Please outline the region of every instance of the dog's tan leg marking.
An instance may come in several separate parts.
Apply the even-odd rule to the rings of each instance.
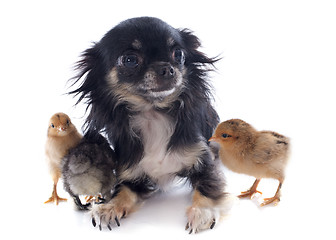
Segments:
[[[193,206],[202,207],[212,207],[216,205],[215,200],[213,200],[202,195],[199,191],[195,190],[193,196],[193,201],[192,199]]]
[[[118,218],[125,217],[132,212],[135,211],[138,204],[137,205],[139,198],[138,200],[138,195],[125,186],[123,186],[119,193],[113,200],[116,209],[117,215]]]

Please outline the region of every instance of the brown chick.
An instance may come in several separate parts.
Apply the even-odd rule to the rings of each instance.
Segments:
[[[68,153],[70,149],[76,146],[80,141],[82,139],[82,135],[78,132],[76,128],[71,122],[69,116],[63,113],[55,113],[51,118],[49,122],[46,145],[45,146],[46,159],[48,164],[51,176],[54,183],[53,186],[52,196],[44,203],[55,202],[57,206],[59,201],[65,201],[68,199],[60,198],[57,193],[57,185],[58,181],[61,176],[61,162],[63,157]]]
[[[285,168],[288,160],[289,150],[289,139],[286,137],[275,132],[269,131],[258,131],[249,124],[239,119],[233,119],[220,123],[217,127],[214,134],[208,141],[217,141],[220,145],[219,155],[222,163],[232,171],[249,175],[254,176],[256,179],[251,188],[237,197],[253,197],[254,194],[258,192],[257,187],[262,177],[263,178],[273,178],[279,180],[279,185],[275,195],[271,198],[266,198],[261,205],[262,206],[272,203],[272,202],[277,203],[280,201],[280,190],[285,177],[284,174]]]

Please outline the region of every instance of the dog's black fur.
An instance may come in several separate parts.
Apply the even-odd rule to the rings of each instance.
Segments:
[[[145,156],[144,136],[145,130],[132,126],[132,120],[147,111],[153,116],[159,115],[168,120],[174,128],[167,144],[162,146],[167,153],[180,150],[198,144],[205,147],[200,151],[193,164],[187,164],[172,175],[187,178],[193,187],[206,197],[215,200],[223,198],[224,181],[215,165],[208,147],[208,141],[219,121],[218,115],[211,104],[211,88],[207,79],[207,72],[212,69],[218,58],[210,58],[198,50],[201,41],[188,29],[180,30],[173,28],[159,19],[147,17],[126,20],[111,30],[98,42],[84,52],[77,66],[80,71],[74,82],[82,81],[80,86],[70,93],[80,96],[78,102],[85,100],[88,105],[89,114],[86,120],[86,131],[104,131],[115,151],[117,158],[117,171],[120,183],[119,187],[125,185],[140,196],[145,197],[159,187],[157,179],[145,171],[136,177],[128,177],[123,174],[126,170],[136,168]]]

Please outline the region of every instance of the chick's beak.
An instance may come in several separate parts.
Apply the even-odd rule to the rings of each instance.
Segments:
[[[208,140],[211,141],[217,142],[218,140],[218,139],[215,135],[213,136]]]

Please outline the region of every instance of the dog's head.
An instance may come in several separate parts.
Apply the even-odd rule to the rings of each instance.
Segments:
[[[197,84],[197,79],[202,79],[205,70],[200,69],[208,64],[212,65],[216,60],[207,57],[197,50],[200,45],[199,39],[186,29],[179,30],[156,18],[144,17],[126,20],[112,29],[97,43],[91,48],[85,51],[83,55],[83,59],[79,62],[78,66],[81,71],[77,79],[77,81],[87,74],[83,84],[76,90],[71,93],[81,94],[80,100],[86,96],[91,104],[95,98],[102,98],[102,96],[108,96],[119,102],[127,102],[133,104],[148,103],[157,107],[163,107],[179,98],[179,95],[183,92],[185,88],[203,88],[196,84],[205,85],[201,82]]]
[[[167,97],[171,95],[176,95],[183,88],[184,82],[185,66],[187,46],[186,46],[179,31],[175,29],[158,19],[152,18],[136,18],[123,22],[106,34],[100,43],[106,51],[107,55],[110,59],[109,64],[109,71],[106,79],[115,92],[125,98],[129,98],[134,99],[134,96],[140,96],[151,102],[162,101]]]

